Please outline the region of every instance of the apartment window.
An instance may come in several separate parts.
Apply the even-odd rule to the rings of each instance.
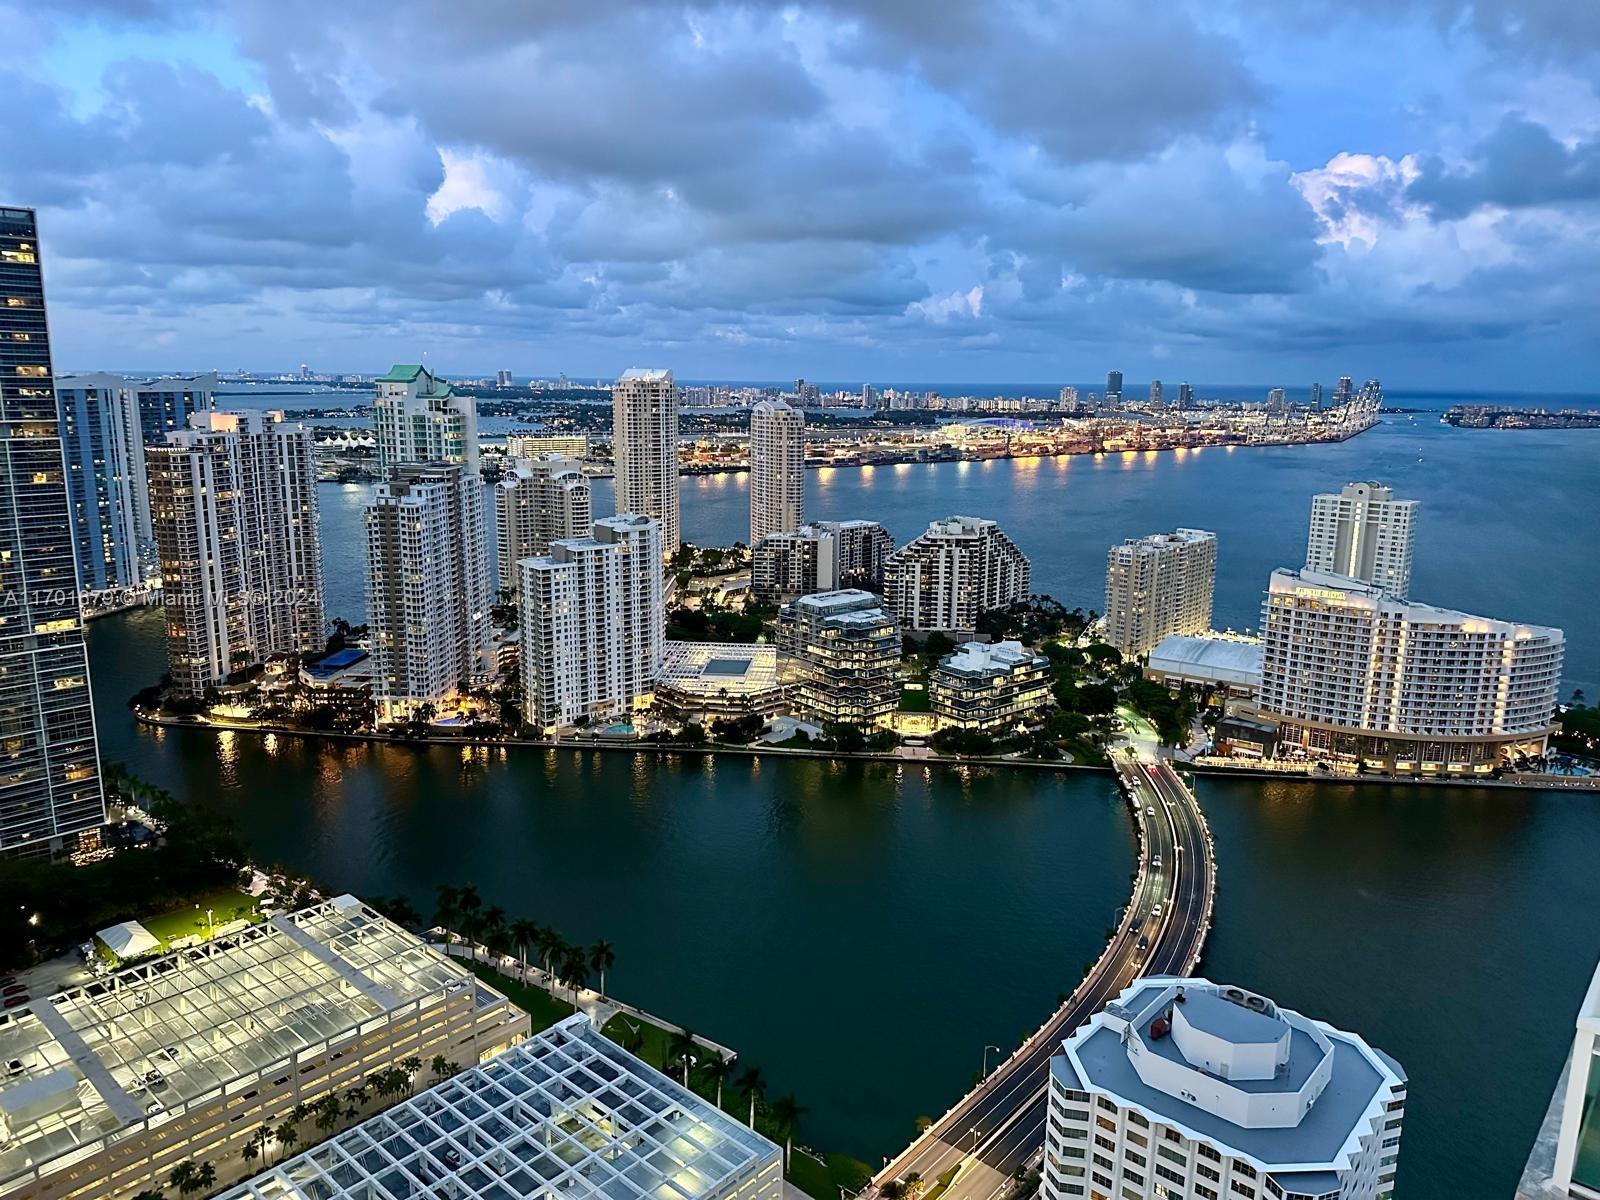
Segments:
[[[1257,1193],[1253,1186],[1235,1178],[1231,1183],[1230,1187],[1233,1192],[1245,1197],[1255,1197]]]

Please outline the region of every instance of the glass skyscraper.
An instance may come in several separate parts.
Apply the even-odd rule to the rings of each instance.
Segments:
[[[35,213],[28,209],[0,207],[0,855],[43,854],[72,846],[80,833],[104,824],[105,815],[62,451],[54,393]]]

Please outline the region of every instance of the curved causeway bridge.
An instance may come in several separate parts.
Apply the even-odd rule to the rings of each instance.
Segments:
[[[949,1177],[940,1200],[989,1200],[1004,1190],[1017,1169],[1035,1156],[1043,1146],[1050,1058],[1079,1025],[1140,975],[1191,975],[1198,962],[1211,922],[1215,888],[1215,863],[1209,831],[1195,796],[1166,761],[1147,763],[1118,751],[1114,762],[1122,789],[1134,807],[1141,836],[1139,868],[1129,906],[1097,963],[1067,1001],[1018,1049],[875,1176],[874,1189],[915,1172],[929,1189]]]

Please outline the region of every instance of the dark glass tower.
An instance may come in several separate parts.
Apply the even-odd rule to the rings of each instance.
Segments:
[[[104,824],[105,815],[62,451],[56,412],[35,213],[28,209],[0,207],[0,855],[45,854],[72,847],[81,833]]]

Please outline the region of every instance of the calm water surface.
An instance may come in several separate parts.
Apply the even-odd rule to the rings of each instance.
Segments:
[[[903,771],[888,766],[606,755],[418,751],[136,729],[123,701],[163,670],[155,612],[97,621],[90,638],[103,752],[168,787],[235,814],[259,858],[285,861],[340,889],[407,895],[425,909],[438,883],[475,881],[488,902],[553,923],[573,939],[615,942],[617,992],[732,1045],[806,1106],[805,1140],[877,1161],[967,1084],[987,1041],[1011,1046],[1077,979],[1124,899],[1134,843],[1107,777]],[[1201,792],[1219,841],[1221,893],[1206,969],[1365,1035],[1400,1059],[1413,1079],[1400,1176],[1400,1200],[1508,1195],[1547,1102],[1600,939],[1600,804],[1561,794],[1207,782]],[[903,539],[933,517],[961,511],[999,519],[1034,559],[1036,588],[1097,609],[1108,543],[1184,523],[1219,531],[1218,623],[1251,626],[1269,569],[1300,561],[1309,493],[1377,476],[1424,501],[1413,594],[1468,609],[1565,627],[1569,682],[1598,690],[1600,645],[1590,613],[1600,582],[1592,545],[1598,440],[1571,434],[1459,432],[1403,416],[1342,446],[815,472],[808,503],[815,517],[879,516]],[[363,488],[322,488],[331,613],[361,613],[357,540]],[[748,527],[743,476],[685,480],[685,536],[703,542],[729,542]]]

